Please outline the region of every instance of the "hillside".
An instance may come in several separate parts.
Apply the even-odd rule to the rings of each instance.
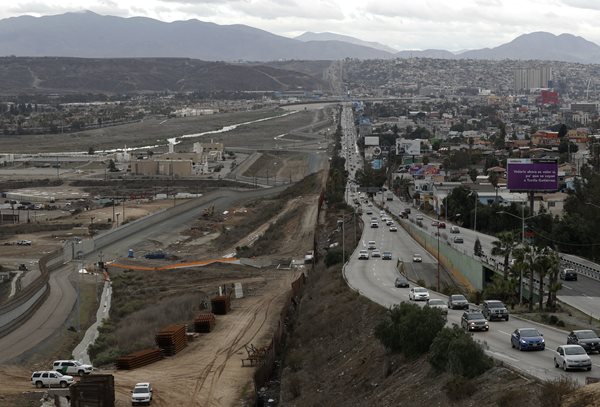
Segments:
[[[339,41],[313,41],[305,42],[277,35],[245,25],[222,25],[196,20],[177,21],[169,23],[144,17],[126,18],[100,15],[89,11],[40,17],[22,16],[0,20],[0,56],[52,56],[98,58],[183,57],[214,61],[266,61],[284,59],[325,60],[342,59],[347,57],[358,58],[390,58],[390,53],[365,46]]]
[[[233,64],[178,58],[147,58],[107,59],[6,57],[0,59],[0,94],[29,93],[68,93],[73,92],[118,93],[168,91],[179,92],[200,90],[205,91],[268,91],[296,89],[321,90],[327,87],[322,80],[304,73],[262,65]]]

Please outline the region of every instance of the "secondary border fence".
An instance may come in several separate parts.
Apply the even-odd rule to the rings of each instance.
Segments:
[[[263,364],[256,368],[253,377],[255,394],[256,398],[255,403],[258,405],[259,390],[268,382],[274,372],[276,359],[278,355],[285,345],[285,327],[291,314],[296,311],[306,280],[306,276],[303,272],[291,285],[291,289],[287,296],[284,307],[282,309],[277,327],[271,340],[264,358]]]

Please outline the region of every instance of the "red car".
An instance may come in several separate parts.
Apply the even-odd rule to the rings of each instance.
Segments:
[[[445,229],[446,227],[445,223],[441,222],[438,224],[438,228],[441,229]]]

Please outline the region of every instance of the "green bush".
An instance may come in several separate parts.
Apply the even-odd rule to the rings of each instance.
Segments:
[[[325,257],[325,265],[328,267],[343,262],[343,252],[341,248],[337,247],[335,248],[329,249],[326,256]]]
[[[480,345],[475,342],[470,335],[466,333],[455,324],[452,328],[443,328],[438,334],[431,345],[430,352],[428,359],[432,367],[439,371],[445,371],[457,376],[468,378],[473,378],[482,374],[493,366],[493,362],[484,352]]]
[[[382,320],[375,328],[375,337],[389,350],[393,352],[401,352],[406,356],[410,358],[415,358],[427,352],[436,336],[441,331],[445,324],[445,317],[436,309],[428,307],[421,308],[417,305],[408,303],[403,303],[395,306],[388,311],[388,319]]]

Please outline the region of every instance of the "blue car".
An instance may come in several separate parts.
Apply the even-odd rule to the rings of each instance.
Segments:
[[[512,348],[516,348],[520,350],[545,350],[545,342],[543,336],[537,329],[533,328],[519,328],[514,331],[511,335],[511,342]]]

